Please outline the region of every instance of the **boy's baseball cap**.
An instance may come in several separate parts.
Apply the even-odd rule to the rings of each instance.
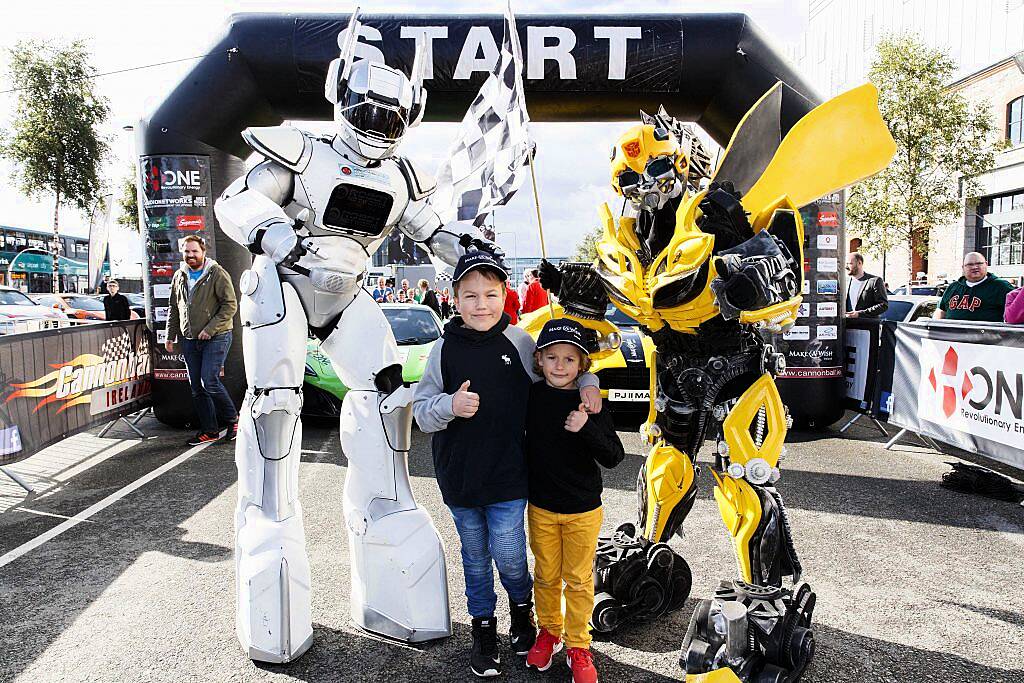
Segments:
[[[484,251],[468,252],[461,256],[454,270],[452,279],[453,283],[457,282],[469,272],[475,269],[489,269],[497,273],[502,281],[507,281],[508,276],[506,271],[495,257],[491,253]]]
[[[567,343],[577,346],[586,354],[592,353],[588,339],[588,330],[578,322],[567,318],[551,319],[545,324],[537,340],[537,351],[551,345],[561,343]]]

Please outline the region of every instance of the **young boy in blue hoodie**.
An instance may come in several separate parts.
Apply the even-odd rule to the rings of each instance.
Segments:
[[[458,315],[445,326],[442,338],[435,344],[415,393],[414,414],[421,430],[432,435],[432,449],[436,477],[445,503],[451,510],[460,539],[469,612],[472,617],[473,645],[470,658],[471,670],[478,676],[496,676],[502,673],[494,614],[497,600],[493,585],[492,561],[509,596],[511,618],[510,641],[513,652],[525,656],[535,642],[536,630],[532,608],[532,581],[527,564],[524,513],[527,502],[527,468],[523,442],[530,385],[541,378],[533,371],[534,342],[524,330],[510,325],[504,308],[507,273],[494,256],[486,252],[471,252],[460,258],[452,278]],[[602,403],[595,375],[589,374],[579,377],[581,402],[597,413]]]

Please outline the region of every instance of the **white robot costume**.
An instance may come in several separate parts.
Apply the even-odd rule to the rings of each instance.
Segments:
[[[325,90],[334,107],[338,133],[322,139],[288,126],[246,129],[242,137],[266,159],[229,186],[214,207],[224,233],[257,255],[240,280],[244,358],[248,388],[240,418],[236,455],[239,480],[236,532],[237,635],[252,660],[287,663],[302,654],[311,644],[310,574],[298,490],[301,432],[300,416],[307,335],[310,328],[322,341],[322,348],[348,389],[341,411],[341,445],[349,461],[343,501],[351,555],[351,608],[354,621],[367,630],[412,643],[451,635],[444,548],[430,517],[413,499],[407,469],[413,389],[404,385],[395,338],[380,308],[360,286],[366,261],[395,226],[453,266],[467,249],[497,250],[467,226],[449,230],[426,201],[434,188],[433,178],[393,152],[406,130],[421,120],[426,98],[421,75],[422,54],[417,55],[411,79],[392,67],[353,58],[358,25],[354,13],[338,59],[331,62]]]

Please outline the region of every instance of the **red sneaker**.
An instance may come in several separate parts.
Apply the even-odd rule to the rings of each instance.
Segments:
[[[535,643],[528,653],[526,659],[527,666],[535,668],[541,671],[545,671],[551,667],[553,655],[561,650],[563,646],[561,639],[551,634],[545,629],[541,628],[538,635]]]
[[[570,648],[567,650],[566,661],[572,672],[572,677],[573,683],[597,683],[598,680],[597,671],[593,663],[591,651],[587,648]]]

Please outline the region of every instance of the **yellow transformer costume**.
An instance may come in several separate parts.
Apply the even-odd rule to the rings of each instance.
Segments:
[[[612,185],[626,200],[623,214],[616,221],[606,203],[600,210],[604,231],[594,264],[542,264],[541,284],[558,295],[564,314],[613,339],[614,327],[603,319],[608,300],[642,324],[657,346],[656,362],[651,364],[649,415],[641,430],[651,448],[638,477],[639,521],[620,526],[613,536],[601,539],[595,565],[594,630],[608,632],[630,619],[655,617],[683,605],[692,585],[689,566],[665,542],[680,530],[696,496],[697,454],[706,438],[715,438],[714,496],[736,552],[739,578],[722,581],[713,598],[699,601],[682,645],[680,664],[694,681],[796,682],[814,653],[814,638],[810,627],[815,595],[806,584],[798,585],[802,570],[777,482],[789,420],[772,377],[785,368],[785,359],[758,332],[780,332],[794,323],[801,300],[804,233],[798,207],[882,170],[896,149],[878,111],[876,89],[868,84],[836,97],[809,112],[783,136],[780,121],[782,84],[775,84],[742,119],[714,173],[694,133],[661,110],[624,133],[611,152]],[[794,589],[782,587],[788,576]]]

